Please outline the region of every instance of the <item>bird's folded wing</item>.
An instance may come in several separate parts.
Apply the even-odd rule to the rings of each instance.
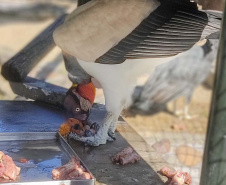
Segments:
[[[78,4],[76,5],[81,6],[85,4],[90,1],[92,0],[78,0]]]
[[[132,32],[147,16],[157,8],[161,4],[156,0],[93,0],[79,7],[67,17],[64,24],[60,26],[55,30],[53,35],[55,43],[63,50],[67,53],[81,60],[88,62],[95,62],[96,59],[103,55],[109,50],[120,42],[124,38]]]
[[[127,59],[156,58],[172,56],[187,50],[200,40],[204,28],[208,22],[208,18],[206,13],[198,11],[197,4],[188,0],[113,0],[93,0],[76,9],[73,13],[68,16],[64,24],[54,31],[54,39],[56,44],[67,53],[77,58],[87,62],[95,62],[105,64],[118,64],[123,62]]]
[[[206,13],[198,11],[196,3],[191,3],[185,0],[184,1],[168,0],[161,1],[161,5],[144,20],[141,23],[136,29],[107,52],[96,60],[97,63],[110,64],[116,64],[121,63],[127,59],[154,58],[158,58],[172,56],[187,50],[192,47],[195,43],[199,41],[202,35],[203,30],[208,23],[208,19]]]

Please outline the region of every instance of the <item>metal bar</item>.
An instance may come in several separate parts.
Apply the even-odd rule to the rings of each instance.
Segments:
[[[27,98],[29,99],[36,100],[47,103],[59,106],[63,106],[63,104],[67,89],[66,89],[62,87],[51,84],[41,80],[35,79],[30,77],[26,77],[23,82],[10,82],[10,85],[14,93]]]
[[[63,15],[60,17],[35,38],[24,48],[3,65],[2,70],[2,74],[7,80],[17,82],[21,82],[27,75],[31,70],[47,53],[54,48],[55,44],[52,36],[55,29],[64,22],[66,15]]]
[[[203,162],[201,180],[201,185],[226,185],[226,12],[224,12],[222,28],[220,45],[219,49],[215,79],[215,84],[212,99],[212,107],[211,107],[207,133],[206,140]],[[226,2],[224,6],[226,8]]]
[[[0,135],[0,141],[27,141],[46,140],[55,140],[57,136],[57,133],[55,132],[1,132]]]

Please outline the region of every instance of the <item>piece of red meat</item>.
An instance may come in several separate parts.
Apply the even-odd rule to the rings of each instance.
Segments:
[[[70,180],[82,180],[91,179],[91,176],[88,172],[84,172],[78,176],[75,177]]]
[[[10,156],[6,155],[1,151],[0,152],[0,178],[1,178],[9,180],[15,180],[17,175],[19,175],[20,171],[20,168],[16,166],[14,162]]]
[[[140,160],[141,159],[139,155],[130,147],[128,147],[124,149],[120,152],[115,155],[112,159],[112,161],[116,163],[120,163],[121,165],[125,165],[130,163],[134,163]]]
[[[160,171],[161,171],[162,175],[164,175],[171,179],[172,179],[169,184],[170,185],[179,185],[186,184],[190,185],[192,182],[192,178],[190,174],[186,172],[184,172],[172,170],[171,169],[167,167],[163,167]]]
[[[120,158],[124,156],[124,155],[128,155],[132,153],[133,153],[133,149],[130,147],[128,147],[124,149],[120,152],[115,155],[112,159],[113,162],[120,162]]]
[[[125,155],[121,157],[120,158],[120,164],[125,165],[130,163],[134,163],[139,161],[141,159],[139,155],[137,153],[133,152],[133,153]]]
[[[85,168],[81,165],[80,161],[76,158],[72,158],[68,163],[62,166],[56,168],[52,170],[52,176],[54,180],[64,180],[81,179],[91,179],[91,175],[87,172],[85,172]],[[88,173],[89,175],[89,176],[87,175]]]
[[[77,178],[79,175],[81,173],[75,170],[71,171],[67,176],[66,179],[69,180]]]
[[[75,164],[73,171],[70,172],[67,177],[67,180],[76,179],[83,174],[85,170],[82,165]]]
[[[62,166],[56,168],[52,170],[52,175],[53,179],[57,180],[56,179],[62,180],[66,179],[69,173],[75,169],[75,165],[79,162],[78,161],[76,158],[72,158],[68,163]]]
[[[2,162],[0,162],[0,177],[2,177],[4,173],[5,169],[4,164],[3,166]],[[1,159],[0,158],[0,160],[1,160]]]
[[[185,182],[185,176],[183,172],[178,171],[176,174],[177,175],[174,175],[169,185],[183,185]]]
[[[160,171],[161,171],[161,173],[169,178],[172,178],[176,175],[177,171],[173,170],[171,170],[171,169],[167,167],[163,167]]]
[[[190,174],[186,172],[184,173],[185,177],[185,184],[186,184],[190,185],[192,182],[192,178]]]

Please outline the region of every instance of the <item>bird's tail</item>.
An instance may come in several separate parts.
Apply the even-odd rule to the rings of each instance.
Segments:
[[[223,12],[211,10],[201,10],[206,13],[208,18],[208,23],[204,30],[202,34],[202,38],[200,39],[219,39],[220,36],[221,24],[223,13]]]

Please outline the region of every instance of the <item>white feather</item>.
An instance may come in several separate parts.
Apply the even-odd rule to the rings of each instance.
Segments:
[[[95,78],[101,85],[103,89],[105,97],[106,107],[107,111],[114,113],[119,115],[123,107],[127,107],[131,104],[132,100],[132,95],[134,91],[135,86],[139,84],[141,81],[142,76],[149,77],[152,73],[156,66],[169,61],[177,56],[172,56],[174,57],[170,57],[162,59],[145,59],[127,60],[123,63],[114,65],[104,64],[93,63],[85,62],[81,60],[78,60],[79,63],[85,71]]]

